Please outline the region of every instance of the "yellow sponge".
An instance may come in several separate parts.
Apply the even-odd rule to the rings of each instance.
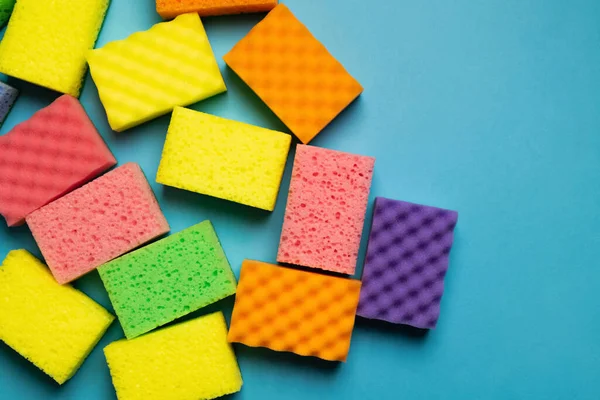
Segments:
[[[126,39],[109,43],[102,48],[89,52],[88,59],[91,74],[113,130],[120,132],[168,113],[176,106],[185,106],[226,91],[226,87],[220,72],[205,31],[198,14],[193,13],[180,15],[173,21],[158,24],[147,31],[135,33]]]
[[[80,93],[83,78],[86,71],[86,52],[93,48],[100,30],[109,4],[109,0],[42,0],[19,0],[16,4],[5,35],[0,45],[0,72],[56,91],[78,97]]]
[[[24,250],[10,251],[0,268],[0,339],[61,384],[71,378],[107,329],[114,317],[87,296],[68,285],[60,285],[55,281],[50,272],[40,261]]]
[[[104,350],[112,378],[119,400],[146,400],[151,399],[172,400],[183,400],[212,399],[240,391],[243,382],[233,349],[227,342],[227,328],[223,314],[218,312],[182,323],[130,340],[121,340],[108,345]]]
[[[291,141],[290,135],[178,107],[174,110],[157,175],[157,182],[171,186],[237,202],[270,211],[274,209]]]

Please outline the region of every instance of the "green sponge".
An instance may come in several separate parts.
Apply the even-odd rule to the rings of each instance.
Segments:
[[[0,0],[0,29],[4,27],[4,26],[8,21],[12,13],[16,0]]]
[[[209,220],[201,223],[121,257],[101,266],[98,270],[127,338],[131,339],[235,293],[236,289],[236,280],[216,234]]]

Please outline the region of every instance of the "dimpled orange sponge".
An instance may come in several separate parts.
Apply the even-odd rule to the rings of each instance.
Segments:
[[[156,4],[157,12],[165,19],[169,19],[181,14],[192,12],[198,13],[201,17],[208,16],[261,12],[265,12],[274,8],[277,4],[279,0],[156,0]]]
[[[280,4],[275,8],[240,41],[224,58],[225,62],[238,74],[303,143],[308,143],[361,93],[363,88],[293,14],[286,6]]]
[[[323,275],[316,273],[294,270],[256,261],[245,260],[242,266],[228,340],[256,347],[265,347],[278,351],[287,351],[306,356],[313,356],[332,361],[345,361],[349,350],[361,285],[361,281]]]

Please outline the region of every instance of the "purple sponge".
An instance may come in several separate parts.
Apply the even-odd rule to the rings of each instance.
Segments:
[[[366,318],[384,320],[392,323],[410,325],[418,328],[429,329],[435,328],[440,312],[440,303],[444,288],[444,280],[448,267],[448,258],[453,242],[453,233],[458,217],[458,212],[379,197],[375,201],[374,213],[362,279],[363,283],[357,314]]]

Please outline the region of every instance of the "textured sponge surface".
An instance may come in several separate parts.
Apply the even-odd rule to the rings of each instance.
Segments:
[[[71,281],[103,264],[135,248],[148,241],[169,231],[169,226],[140,167],[133,163],[128,163],[30,214],[26,220],[43,255],[58,282],[63,283]]]
[[[157,177],[159,183],[229,200],[271,211],[274,209],[291,141],[290,135],[182,108],[175,108],[169,128]]]
[[[384,198],[376,198],[372,225],[363,275],[363,288],[361,294],[358,315],[368,318],[385,320],[394,323],[410,325],[420,328],[429,329],[436,327],[440,312],[440,303],[444,289],[444,280],[448,267],[448,259],[453,241],[453,232],[459,215],[453,211]]]
[[[16,0],[0,0],[0,29],[4,27],[4,26],[8,21],[12,13]]]
[[[92,77],[96,85],[112,129],[120,132],[170,112],[176,106],[183,106],[191,104],[225,91],[226,88],[203,26],[197,14],[184,14],[169,22],[157,24],[148,31],[135,33],[126,39],[109,43],[103,47],[89,52],[88,60]]]
[[[304,144],[309,142],[362,92],[362,87],[292,13],[285,5],[281,4],[274,9],[241,40],[223,59],[232,68]]]
[[[305,356],[313,356],[332,361],[345,361],[349,350],[361,285],[360,281],[323,275],[315,273],[295,270],[255,261],[245,260],[243,264],[228,338],[229,342],[238,342],[251,346],[265,347],[278,351],[286,351]]]
[[[114,317],[88,297],[68,285],[62,286],[55,282],[47,267],[25,250],[16,250],[10,252],[0,267],[0,339],[58,382],[62,384],[73,375],[113,321]]]
[[[50,105],[34,114],[30,119],[16,126],[8,133],[0,137],[0,212],[5,218],[9,226],[21,224],[27,215],[55,199],[80,186],[116,164],[116,160],[104,142],[78,100],[68,95],[63,95]]]
[[[279,0],[156,0],[157,12],[165,19],[174,17],[181,14],[193,12],[198,13],[201,17],[210,16],[259,12],[265,12],[274,8],[277,4]]]
[[[1,127],[12,107],[18,96],[19,92],[18,90],[0,81],[0,127]]]
[[[121,340],[108,345],[104,350],[112,378],[119,400],[146,400],[150,399],[173,400],[187,400],[212,399],[240,391],[242,384],[242,378],[233,349],[226,341],[227,327],[222,313],[218,312],[166,328],[132,340]]]
[[[300,145],[297,147],[277,261],[323,269],[346,274],[353,274],[355,270],[375,160],[369,157],[340,152],[311,146]]]
[[[99,272],[127,338],[133,338],[180,317],[235,293],[236,281],[227,259],[212,225],[208,220],[114,260],[99,268]]]
[[[19,0],[16,4],[5,35],[0,44],[0,72],[56,91],[78,97],[80,92],[83,78],[87,67],[85,57],[88,50],[93,48],[100,30],[109,4],[109,0],[54,0],[50,1],[30,0]]]

